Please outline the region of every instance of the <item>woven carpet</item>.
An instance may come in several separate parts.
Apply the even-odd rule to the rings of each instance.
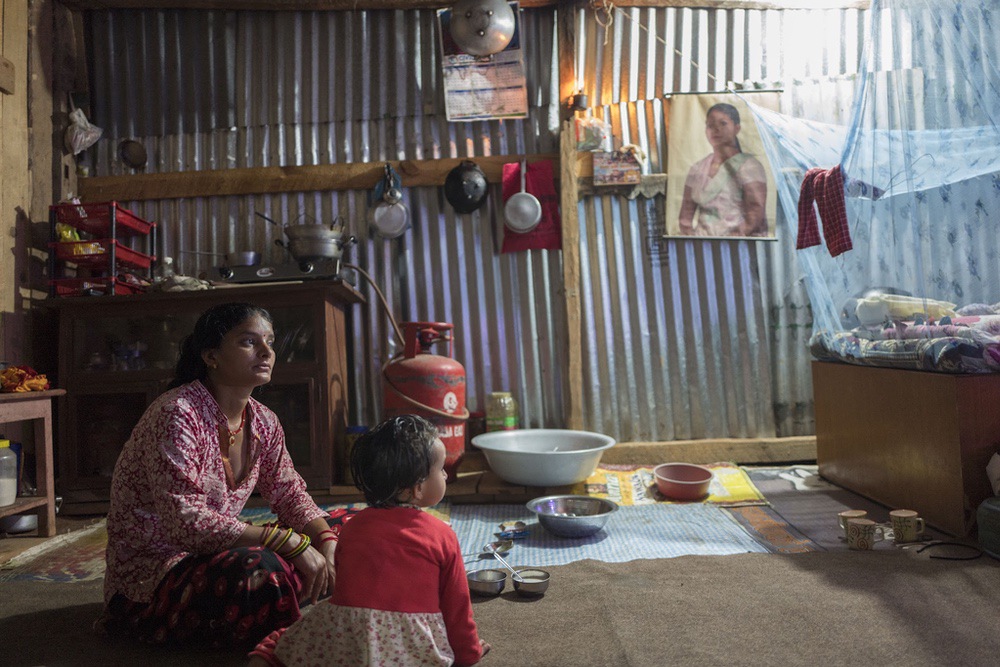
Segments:
[[[22,553],[0,566],[0,582],[14,581],[80,582],[102,579],[105,571],[105,552],[107,544],[106,521],[102,519],[92,526],[56,537]],[[266,508],[250,508],[240,514],[241,520],[257,525],[276,520],[276,516]],[[448,503],[443,503],[427,510],[448,523]],[[327,510],[364,505],[338,504],[323,506]]]
[[[726,510],[746,531],[771,552],[786,554],[827,550],[788,523],[771,506],[743,506],[726,508]]]
[[[493,646],[481,667],[598,667],[615,666],[642,667],[736,665],[743,667],[836,666],[864,665],[920,667],[984,667],[998,665],[1000,634],[995,629],[1000,612],[1000,562],[985,557],[967,562],[923,559],[901,550],[855,552],[845,550],[788,555],[741,554],[725,557],[697,556],[618,563],[583,561],[552,567],[550,585],[543,598],[519,598],[510,585],[498,598],[476,598],[472,606],[481,637]]]
[[[512,565],[549,566],[590,559],[606,562],[621,562],[639,559],[668,558],[686,555],[725,555],[741,553],[767,553],[769,549],[740,525],[724,508],[702,503],[623,506],[610,517],[604,529],[591,536],[582,538],[565,538],[552,535],[543,529],[524,505],[456,505],[451,508],[452,524],[467,559],[466,566],[469,570],[497,567],[492,559],[478,559],[475,554],[486,544],[494,540],[500,524],[520,520],[528,525],[528,536],[515,542],[508,558]]]
[[[653,492],[651,467],[636,466],[603,466],[588,481],[590,495],[610,493],[623,505],[610,519],[607,529],[585,539],[567,539],[553,536],[544,531],[524,505],[454,505],[445,501],[427,511],[453,526],[464,552],[472,553],[495,538],[500,522],[522,520],[529,524],[529,537],[517,541],[512,557],[518,564],[557,565],[584,559],[618,562],[636,559],[674,557],[684,555],[721,555],[751,552],[789,553],[816,550],[816,546],[763,504],[767,502],[742,469],[731,464],[711,465],[716,474],[709,499],[699,503],[661,502]],[[82,582],[103,578],[107,536],[106,525],[103,520],[93,526],[51,539],[0,566],[0,581]],[[241,520],[258,525],[277,519],[267,508],[251,508],[241,513]],[[493,566],[493,561],[472,558],[466,567],[476,569]],[[364,503],[325,505],[326,509],[364,507]]]
[[[29,580],[59,582],[76,582],[103,579],[105,568],[104,558],[107,541],[106,521],[102,519],[94,525],[52,538],[22,553],[0,566],[0,582]]]
[[[587,495],[609,499],[622,506],[685,502],[689,501],[674,501],[664,497],[657,489],[652,466],[617,464],[601,464],[587,480],[574,486],[571,492],[581,495]],[[713,470],[714,476],[709,488],[709,496],[700,502],[727,506],[758,505],[768,504],[766,498],[755,486],[746,472],[738,466],[731,463],[716,463],[705,466]]]

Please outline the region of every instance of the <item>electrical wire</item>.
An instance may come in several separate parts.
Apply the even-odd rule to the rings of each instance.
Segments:
[[[344,267],[355,271],[366,280],[378,296],[384,311],[399,341],[400,347],[405,346],[405,342],[402,332],[389,307],[386,299],[383,293],[370,275],[364,270],[355,264],[343,263]]]
[[[404,354],[404,351],[400,351],[389,359],[381,368],[381,372],[386,385],[389,389],[406,402],[424,411],[449,419],[467,420],[470,415],[468,409],[463,406],[463,414],[454,414],[443,411],[424,404],[406,395],[394,386],[386,371],[391,364]],[[405,348],[405,339],[399,326],[388,305],[386,298],[372,277],[365,270],[354,264],[344,263],[343,267],[355,271],[365,279],[377,295],[384,311],[400,343],[401,348]],[[439,337],[431,343],[441,340],[448,340],[444,337]]]
[[[591,6],[595,13],[595,20],[605,31],[605,45],[607,44],[608,36],[614,17],[613,12],[616,12],[627,20],[631,21],[657,41],[669,48],[677,55],[687,59],[693,67],[701,71],[702,68],[698,62],[688,55],[671,46],[667,41],[651,31],[647,26],[633,18],[630,14],[621,8],[615,6],[611,0],[593,0]],[[718,79],[710,72],[703,70],[706,76],[714,83],[718,84]]]
[[[982,550],[973,545],[959,542],[945,541],[933,541],[917,549],[915,553],[921,553],[928,549],[936,547],[957,547],[971,550],[972,553],[965,555],[935,555],[931,553],[927,556],[932,559],[951,560],[973,560],[982,557]]]

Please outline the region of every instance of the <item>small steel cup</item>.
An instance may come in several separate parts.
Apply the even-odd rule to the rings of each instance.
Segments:
[[[497,596],[504,590],[508,576],[506,571],[498,569],[486,569],[469,572],[467,578],[470,591],[475,594],[486,596]]]

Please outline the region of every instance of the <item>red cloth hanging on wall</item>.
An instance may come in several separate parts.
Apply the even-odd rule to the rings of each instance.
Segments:
[[[820,233],[814,203],[818,207],[823,226],[823,235],[831,255],[835,257],[853,248],[848,225],[845,202],[843,173],[839,165],[828,170],[817,168],[809,169],[806,173],[801,186],[798,208],[799,220],[797,249],[812,247],[820,244]]]
[[[525,190],[537,198],[541,206],[541,218],[536,228],[526,233],[513,232],[505,224],[501,253],[515,252],[533,249],[545,249],[556,250],[561,248],[561,220],[559,208],[559,200],[555,186],[553,165],[551,161],[544,160],[528,164],[525,180]],[[502,180],[502,194],[504,205],[511,196],[520,191],[520,163],[508,163],[503,165]]]

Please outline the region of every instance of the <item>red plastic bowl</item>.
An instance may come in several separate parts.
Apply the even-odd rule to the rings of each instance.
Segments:
[[[653,471],[657,487],[662,495],[672,500],[699,500],[708,495],[710,484],[714,474],[709,468],[700,465],[685,463],[665,463],[655,467]]]

